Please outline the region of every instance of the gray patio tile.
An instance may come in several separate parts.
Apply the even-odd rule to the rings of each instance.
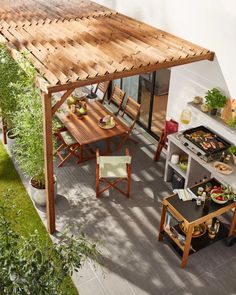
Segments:
[[[124,278],[117,265],[111,261],[111,263],[107,263],[103,270],[100,268],[97,269],[96,272],[98,278],[103,287],[106,291],[107,295],[119,295],[124,294],[131,295],[135,295],[130,287],[130,286],[126,279]]]
[[[80,295],[109,295],[105,291],[101,285],[101,284],[97,278],[94,278],[84,283],[80,284],[79,284],[78,288],[79,292]]]
[[[88,261],[79,271],[78,273],[74,273],[73,276],[73,280],[76,286],[78,287],[82,284],[87,282],[95,278],[96,278],[96,274],[95,274],[93,269],[90,263]]]
[[[236,294],[235,276],[236,258],[236,245],[229,248],[221,241],[214,244],[189,257],[187,268],[181,270],[180,259],[166,241],[158,242],[157,235],[160,220],[161,206],[162,199],[172,192],[170,186],[163,181],[163,176],[165,163],[163,157],[156,164],[152,159],[156,146],[148,142],[143,136],[138,128],[135,136],[141,143],[135,144],[130,142],[126,144],[132,155],[132,168],[133,166],[131,189],[132,198],[127,199],[114,190],[110,190],[98,200],[95,195],[95,160],[89,161],[81,165],[76,165],[76,160],[72,159],[59,169],[55,169],[58,181],[58,197],[56,202],[57,222],[57,229],[62,232],[69,224],[74,226],[73,232],[76,233],[82,229],[91,239],[100,241],[99,247],[102,253],[101,261],[106,272],[105,279],[100,268],[96,273],[89,263],[74,277],[81,295],[147,295],[202,294],[231,295]],[[45,224],[45,209],[38,207],[41,218]],[[22,177],[26,186],[28,182]],[[122,154],[123,150],[114,154]]]

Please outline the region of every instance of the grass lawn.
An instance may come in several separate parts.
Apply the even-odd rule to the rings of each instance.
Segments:
[[[19,218],[19,221],[15,229],[19,234],[26,237],[31,233],[33,233],[36,228],[41,238],[42,246],[47,241],[51,242],[50,238],[40,218],[37,213],[27,192],[24,187],[18,174],[14,167],[12,162],[5,150],[1,142],[0,143],[0,203],[1,201],[1,197],[5,191],[9,188],[13,190],[13,200],[16,206],[17,212],[20,208],[22,212]],[[70,277],[65,279],[62,290],[62,293],[66,295],[78,295],[77,289],[75,287]]]

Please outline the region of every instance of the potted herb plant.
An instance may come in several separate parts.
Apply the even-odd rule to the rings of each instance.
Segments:
[[[206,95],[205,96],[206,103],[210,110],[212,115],[216,115],[218,109],[224,107],[227,101],[227,100],[226,96],[223,95],[219,89],[215,88],[212,89],[207,91]]]
[[[235,145],[231,145],[229,149],[229,151],[232,155],[234,163],[235,166],[236,164],[236,146]]]

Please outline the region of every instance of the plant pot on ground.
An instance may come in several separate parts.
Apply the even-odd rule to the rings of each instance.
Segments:
[[[227,101],[227,100],[226,96],[223,95],[219,89],[215,88],[212,89],[207,91],[205,98],[206,103],[210,110],[212,115],[216,115],[217,114],[217,110],[224,107]]]
[[[232,154],[234,165],[236,165],[236,146],[235,145],[231,145],[229,149],[229,152]]]
[[[13,129],[9,129],[7,132],[7,146],[9,151],[11,151],[11,149],[15,141],[15,139],[17,136],[18,135],[11,130]]]
[[[32,198],[35,203],[36,204],[40,206],[46,206],[46,194],[45,183],[42,183],[35,178],[31,178],[29,182],[30,184],[30,194]],[[57,193],[57,181],[55,175],[54,177],[54,200],[56,199]]]

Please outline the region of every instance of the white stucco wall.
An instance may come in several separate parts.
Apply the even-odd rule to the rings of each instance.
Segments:
[[[211,50],[215,52],[216,56],[213,62],[204,61],[182,66],[176,67],[172,69],[167,115],[178,120],[182,109],[195,95],[204,95],[207,89],[218,87],[228,96],[236,98],[236,60],[235,56],[236,48],[236,0],[230,0],[225,1],[221,0],[214,1],[210,0],[138,0],[134,1],[120,0],[96,0],[96,2],[109,7],[137,19],[186,39]],[[194,114],[194,120],[192,124],[204,123],[210,127],[214,128],[217,126],[218,133],[225,133],[223,134],[236,144],[236,135],[226,131],[218,125],[214,125],[213,120],[206,120],[202,123],[202,117]]]

